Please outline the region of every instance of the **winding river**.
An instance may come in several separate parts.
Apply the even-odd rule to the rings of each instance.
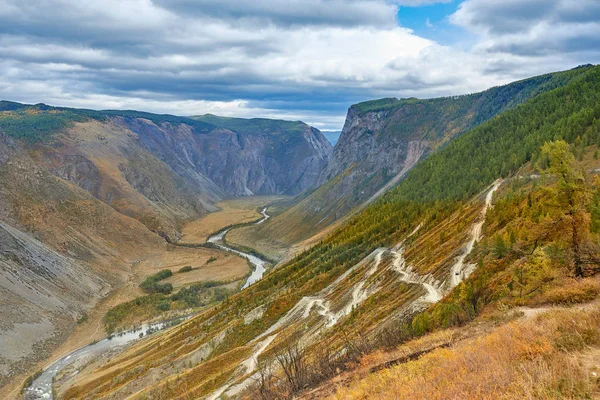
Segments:
[[[213,244],[226,251],[234,253],[248,260],[254,266],[253,270],[248,278],[242,288],[243,289],[251,285],[261,279],[266,269],[267,262],[256,256],[232,248],[225,245],[223,241],[224,236],[233,228],[228,228],[208,238],[207,242]],[[254,224],[258,225],[261,224],[271,217],[266,212],[268,207],[265,207],[260,213],[264,216]]]
[[[41,374],[28,386],[24,393],[26,400],[53,399],[52,384],[54,379],[57,374],[70,364],[76,361],[80,362],[84,360],[89,360],[116,348],[140,339],[144,336],[165,328],[171,326],[171,322],[163,322],[149,325],[143,325],[137,329],[128,331],[80,348],[72,352],[66,356],[56,361],[43,370]],[[225,251],[234,253],[248,260],[254,267],[250,275],[247,279],[242,288],[243,289],[260,280],[266,270],[267,261],[263,260],[256,256],[228,247],[223,241],[224,236],[233,228],[228,228],[208,238],[207,242],[215,245]],[[261,212],[263,217],[254,224],[261,224],[270,218],[265,207]]]
[[[52,385],[54,377],[67,366],[75,361],[84,362],[98,356],[103,354],[108,351],[124,345],[163,329],[167,327],[173,326],[173,322],[161,322],[153,324],[145,324],[135,329],[118,334],[112,336],[78,349],[53,363],[40,374],[25,391],[24,395],[27,400],[48,399],[53,399],[52,389]],[[189,316],[180,320],[192,318]]]

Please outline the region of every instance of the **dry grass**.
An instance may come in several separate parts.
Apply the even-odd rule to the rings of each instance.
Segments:
[[[531,320],[511,322],[479,338],[467,341],[452,348],[435,350],[416,361],[410,362],[370,375],[346,388],[339,389],[332,399],[413,399],[417,398],[438,399],[544,399],[593,398],[600,395],[596,369],[600,363],[597,348],[600,344],[600,312],[597,307],[593,310],[581,311],[570,309],[551,311]]]
[[[226,281],[240,279],[248,273],[249,269],[247,261],[243,258],[216,250],[204,248],[194,248],[176,247],[172,246],[167,251],[141,262],[133,268],[138,282],[140,282],[148,276],[152,275],[163,269],[169,269],[175,274],[171,277],[163,281],[173,284],[174,288],[177,289],[183,286],[198,282],[213,280]],[[191,266],[195,269],[186,273],[177,273],[178,270],[185,266]],[[212,257],[216,258],[214,262],[206,263]]]
[[[598,278],[586,278],[588,279],[579,280],[571,279],[565,282],[559,287],[553,289],[547,292],[543,296],[543,301],[547,303],[569,305],[589,302],[597,298],[600,293],[600,282]]]
[[[182,231],[183,236],[180,242],[187,243],[204,243],[209,235],[229,225],[254,221],[261,216],[257,211],[257,209],[282,198],[278,196],[254,196],[222,201],[216,205],[222,210],[207,215],[203,218],[187,224]]]

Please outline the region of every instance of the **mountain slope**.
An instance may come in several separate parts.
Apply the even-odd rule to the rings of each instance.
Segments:
[[[218,117],[213,115],[204,115],[193,118],[232,132],[230,136],[224,139],[225,133],[220,133],[219,144],[211,147],[212,154],[207,154],[212,160],[207,161],[207,175],[222,187],[236,187],[228,193],[236,195],[257,194],[296,194],[315,185],[320,173],[327,165],[333,148],[320,131],[301,122],[261,119],[246,119]],[[228,159],[223,163],[218,160],[219,154],[231,151],[232,146],[239,147],[241,155],[234,159]],[[231,181],[240,176],[247,178],[243,186]],[[263,168],[252,170],[247,166],[252,162],[258,163]],[[253,144],[250,140],[260,141],[260,144]]]
[[[533,301],[556,301],[561,297],[552,291],[566,284],[583,248],[597,259],[599,186],[590,178],[574,178],[566,183],[557,178],[575,174],[567,144],[541,147],[548,141],[567,140],[578,154],[587,146],[600,144],[600,67],[586,68],[566,86],[541,94],[466,133],[416,166],[397,187],[354,217],[318,245],[268,273],[263,280],[178,327],[138,343],[114,359],[96,360],[71,388],[61,388],[68,398],[96,397],[169,398],[239,396],[255,381],[254,396],[275,393],[275,399],[295,394],[309,384],[334,375],[346,360],[355,362],[372,344],[397,343],[432,330],[469,322],[486,306],[500,300],[512,304]],[[581,246],[572,246],[572,224],[547,234],[556,224],[569,218],[569,193],[579,193],[573,199],[595,198],[577,209],[577,224],[582,223]],[[518,178],[522,168],[539,160],[549,177],[540,184]],[[277,371],[295,362],[311,362],[312,374],[285,376]],[[553,167],[569,164],[569,170],[555,178]],[[588,258],[585,270],[594,274],[593,259]],[[274,368],[277,379],[269,377]]]
[[[344,128],[327,167],[320,176],[318,188],[299,197],[296,205],[283,214],[252,230],[251,239],[269,237],[288,246],[313,235],[347,214],[355,207],[370,203],[387,190],[397,184],[416,163],[465,132],[497,115],[545,92],[565,85],[589,71],[590,65],[572,70],[539,76],[474,94],[434,99],[386,99],[371,101],[354,105],[349,109]]]
[[[2,319],[0,326],[0,343],[3,350],[0,360],[0,386],[10,382],[12,375],[26,370],[37,361],[46,358],[54,347],[64,340],[73,328],[77,319],[83,315],[103,296],[120,284],[126,266],[137,258],[161,248],[164,242],[139,222],[121,214],[72,183],[56,177],[36,164],[24,148],[0,131],[0,291],[1,295],[0,312]]]
[[[22,143],[37,163],[57,176],[75,183],[122,214],[136,218],[150,229],[176,240],[182,223],[216,209],[214,204],[225,197],[255,194],[295,194],[315,184],[331,153],[331,147],[319,131],[300,122],[261,120],[224,119],[212,116],[203,118],[219,122],[219,126],[195,119],[130,111],[95,111],[52,107],[41,104],[33,106],[0,101],[0,129]]]
[[[295,193],[315,183],[332,150],[320,133],[304,124],[264,121],[278,127],[276,131],[242,131],[245,121],[239,121],[238,132],[188,118],[131,111],[96,111],[14,103],[2,101],[0,105],[0,296],[0,314],[3,318],[0,328],[0,387],[50,354],[73,330],[78,319],[87,314],[100,299],[121,286],[132,276],[131,264],[166,250],[166,240],[177,241],[183,224],[216,209],[216,202],[228,196],[251,194],[249,187],[259,193]],[[279,158],[271,154],[273,142],[282,142],[297,158]]]

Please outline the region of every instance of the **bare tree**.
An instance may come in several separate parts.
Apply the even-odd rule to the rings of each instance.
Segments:
[[[276,361],[281,368],[285,376],[291,394],[297,393],[305,387],[307,383],[308,371],[305,356],[305,351],[295,343],[291,343],[276,357]]]

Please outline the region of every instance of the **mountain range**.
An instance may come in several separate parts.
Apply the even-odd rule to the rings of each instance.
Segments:
[[[126,279],[125,267],[149,252],[178,243],[184,224],[217,210],[216,203],[226,198],[257,195],[288,195],[273,207],[279,211],[263,223],[240,228],[229,241],[282,260],[255,283],[168,330],[86,363],[55,382],[61,398],[263,398],[320,398],[334,395],[337,381],[342,399],[371,386],[386,399],[386,386],[406,384],[388,375],[429,353],[446,359],[467,353],[474,340],[493,342],[506,322],[513,325],[509,352],[529,375],[566,361],[567,353],[599,348],[600,340],[591,330],[557,314],[544,332],[536,331],[527,320],[529,309],[593,301],[600,293],[597,279],[600,230],[600,190],[597,177],[600,140],[600,66],[586,65],[574,69],[535,77],[474,94],[433,99],[380,99],[350,106],[338,143],[333,148],[320,131],[301,122],[217,117],[213,115],[182,117],[127,111],[96,111],[0,102],[0,291],[2,296],[0,344],[35,327],[43,341],[63,341],[79,316]],[[593,393],[582,376],[572,388],[561,387],[559,370],[525,382],[514,377],[509,367],[496,371],[496,384],[480,391],[486,396],[534,394],[538,384],[567,398]],[[0,359],[4,376],[27,369],[16,359]],[[35,353],[36,338],[20,343],[29,350],[29,360],[42,360],[48,352]],[[435,370],[411,363],[415,381]],[[597,311],[581,309],[577,321],[595,321]],[[466,381],[445,389],[444,396],[461,397],[459,389]],[[288,249],[313,237],[317,238],[294,253]],[[484,373],[471,364],[463,375]],[[495,364],[487,359],[478,362],[489,368]],[[578,375],[590,372],[572,365]],[[535,339],[523,346],[527,334]],[[414,387],[405,390],[418,398]]]

